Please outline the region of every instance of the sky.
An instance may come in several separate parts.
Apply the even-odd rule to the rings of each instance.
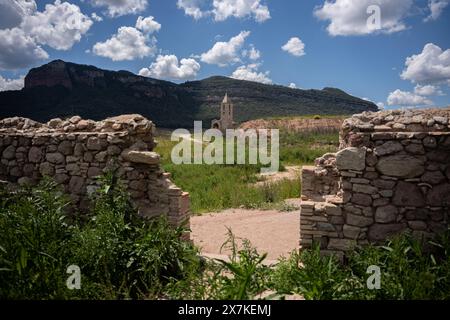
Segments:
[[[351,94],[375,102],[382,108],[450,106],[450,0],[125,0],[0,0],[0,91],[23,88],[23,78],[29,69],[57,59],[113,70],[127,70],[143,76],[167,80],[178,83],[220,75],[241,79],[305,89],[339,88]]]

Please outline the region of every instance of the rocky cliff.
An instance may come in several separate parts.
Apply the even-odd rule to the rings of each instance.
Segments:
[[[229,93],[235,104],[235,115],[238,122],[272,116],[282,116],[312,114],[350,114],[377,109],[374,104],[347,94],[341,90],[328,88],[321,90],[303,90],[220,77],[216,77],[180,84],[138,76],[128,71],[109,71],[90,66],[56,60],[37,68],[31,69],[25,79],[25,88],[20,91],[0,92],[0,118],[14,116],[28,117],[40,121],[47,121],[53,117],[69,117],[76,114],[97,120],[121,114],[138,113],[150,118],[160,127],[193,127],[193,120],[202,120],[208,123],[218,116],[220,103],[225,92]]]

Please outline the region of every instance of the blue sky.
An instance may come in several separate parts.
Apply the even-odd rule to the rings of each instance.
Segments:
[[[137,74],[179,82],[220,75],[302,88],[336,87],[356,96],[383,103],[387,108],[410,106],[449,106],[450,82],[450,0],[301,0],[118,0],[66,1],[0,0],[0,90],[21,88],[21,78],[29,69],[55,59],[93,65],[110,70],[128,70]],[[367,18],[376,17],[376,11],[366,12],[369,5],[376,5],[379,10],[379,23],[373,28],[367,27]],[[139,27],[136,23],[139,15],[144,19]],[[74,22],[74,27],[66,27],[67,22]],[[407,57],[412,61],[406,65]]]

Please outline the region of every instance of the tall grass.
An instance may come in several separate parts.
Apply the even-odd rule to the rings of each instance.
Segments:
[[[205,266],[200,272],[193,274],[189,277],[177,282],[172,282],[167,288],[167,292],[170,297],[176,299],[199,299],[230,300],[246,300],[253,299],[267,289],[269,282],[271,271],[269,267],[263,264],[267,254],[260,254],[251,244],[247,239],[237,239],[234,235],[231,230],[228,230],[228,237],[222,247],[228,248],[231,252],[227,260],[217,259],[210,261],[205,261]]]
[[[333,256],[323,256],[319,248],[292,253],[290,257],[282,260],[272,268],[263,264],[266,255],[257,251],[247,240],[238,241],[230,231],[228,240],[224,245],[232,251],[228,260],[207,260],[199,258],[197,249],[190,243],[180,239],[185,229],[170,227],[164,218],[148,221],[139,218],[129,204],[127,194],[113,176],[104,176],[100,189],[94,198],[94,205],[88,219],[68,219],[66,212],[69,203],[66,197],[51,181],[45,180],[36,188],[27,188],[12,192],[0,189],[0,299],[256,299],[269,291],[281,296],[294,293],[310,299],[450,299],[450,241],[449,232],[430,242],[420,241],[405,234],[388,241],[382,246],[366,246],[351,253],[346,264],[341,264]],[[68,265],[78,265],[81,270],[81,290],[69,290],[66,285]],[[381,289],[370,290],[366,284],[368,266],[377,265],[381,271]]]
[[[174,182],[184,190],[190,192],[191,202],[191,208],[194,213],[200,213],[212,211],[218,211],[229,208],[243,207],[248,208],[270,208],[278,205],[287,198],[296,198],[300,196],[300,178],[293,180],[281,180],[275,183],[259,186],[254,185],[261,178],[257,175],[260,173],[261,165],[241,165],[237,164],[231,165],[182,164],[177,166],[171,162],[171,150],[177,144],[164,135],[158,139],[158,146],[156,150],[161,156],[164,169],[172,174]],[[296,165],[311,164],[318,157],[325,153],[335,151],[338,140],[337,134],[323,134],[319,135],[281,132],[280,139],[280,152],[281,170],[286,165]]]
[[[339,143],[339,137],[337,132],[333,133],[323,133],[319,134],[309,133],[295,133],[282,131],[280,137],[280,160],[283,165],[305,165],[314,163],[314,160],[326,153],[335,152],[337,151]]]
[[[319,248],[292,254],[290,258],[280,262],[272,276],[272,288],[281,293],[299,293],[307,299],[314,299],[379,300],[401,300],[450,299],[450,244],[449,240],[450,232],[446,232],[437,242],[426,242],[413,238],[407,234],[400,235],[386,242],[384,246],[378,246],[370,245],[357,249],[349,255],[349,260],[347,264],[341,264],[334,257],[321,255]],[[380,289],[368,289],[367,280],[370,275],[367,271],[370,265],[380,267],[381,275]]]
[[[27,298],[32,299],[41,297],[42,292],[46,298],[59,298],[64,295],[65,267],[69,266],[67,259],[70,254],[71,230],[68,225],[64,210],[68,204],[66,196],[54,190],[54,184],[49,181],[43,181],[38,189],[22,189],[12,194],[4,190],[0,190],[0,298],[18,299]]]
[[[44,181],[35,189],[23,189],[13,193],[2,191],[0,209],[0,299],[82,299],[87,298],[102,299],[149,298],[160,296],[162,288],[172,279],[180,279],[198,264],[197,251],[193,245],[180,239],[185,230],[181,228],[171,228],[165,218],[149,221],[141,220],[129,204],[127,195],[113,176],[106,176],[93,200],[94,206],[86,224],[77,219],[70,224],[64,211],[68,203],[65,197],[51,181]],[[81,289],[72,291],[67,288],[66,281],[69,276],[66,272],[68,265],[76,265],[80,267],[82,275]]]
[[[225,245],[230,246],[231,252],[228,261],[221,260],[207,261],[201,271],[179,281],[171,283],[167,288],[167,293],[170,297],[178,299],[259,299],[259,297],[275,298],[279,299],[292,294],[298,295],[308,300],[450,300],[450,247],[449,232],[435,242],[427,243],[411,238],[407,233],[385,242],[385,246],[367,246],[358,248],[350,254],[348,263],[343,264],[334,255],[324,255],[318,246],[310,250],[295,251],[287,258],[283,258],[272,268],[263,264],[266,255],[259,253],[245,238],[239,243],[231,232]],[[369,266],[378,266],[381,272],[380,289],[370,289],[367,285],[367,280],[371,274],[367,272]],[[430,244],[436,249],[428,252]]]

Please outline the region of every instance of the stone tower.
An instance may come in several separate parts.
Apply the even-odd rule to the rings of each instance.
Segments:
[[[216,119],[212,121],[212,128],[221,130],[223,131],[227,129],[234,129],[236,124],[234,121],[234,106],[230,98],[229,99],[227,92],[221,104],[220,111],[220,119],[218,120]]]

